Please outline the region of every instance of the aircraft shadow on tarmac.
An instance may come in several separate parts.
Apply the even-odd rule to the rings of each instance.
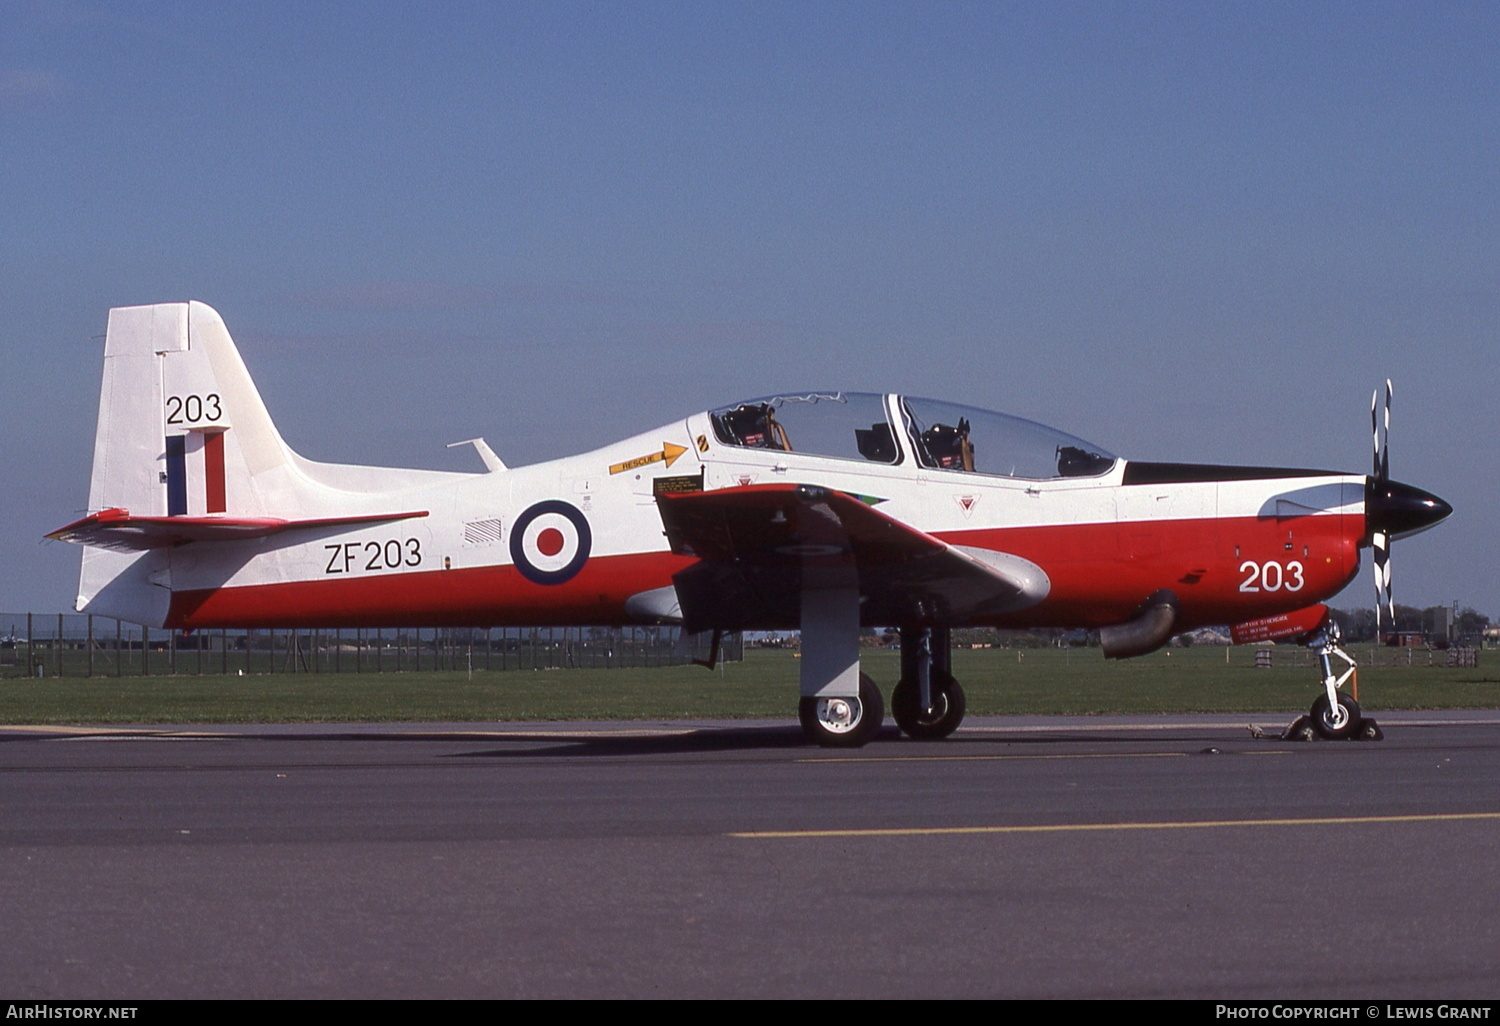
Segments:
[[[1247,729],[1242,733],[1221,729],[1215,732],[1165,731],[1145,735],[1135,732],[1070,732],[1066,726],[1040,733],[1013,734],[1000,732],[959,733],[938,741],[915,741],[905,738],[895,727],[886,727],[871,746],[855,750],[832,750],[810,745],[797,725],[777,726],[733,726],[687,729],[681,732],[654,734],[609,733],[529,736],[518,731],[499,746],[444,756],[452,758],[591,757],[641,756],[746,751],[800,750],[817,759],[894,757],[916,753],[959,755],[978,746],[1036,749],[1085,742],[1093,746],[1187,745],[1200,752],[1206,743],[1254,742]],[[1259,740],[1280,741],[1274,734]]]
[[[1034,749],[1081,743],[1106,747],[1184,745],[1200,751],[1205,744],[1257,742],[1280,743],[1279,730],[1252,736],[1248,721],[1243,727],[1220,723],[1198,727],[1182,725],[1146,732],[1122,726],[1118,732],[1092,724],[1085,731],[1062,724],[1022,730],[962,730],[940,741],[918,741],[905,738],[896,727],[887,724],[870,748],[835,750],[810,745],[797,723],[737,724],[673,727],[666,723],[598,730],[558,728],[507,730],[502,724],[486,729],[444,729],[392,730],[348,728],[334,730],[294,731],[146,728],[103,728],[98,731],[60,730],[58,734],[77,741],[94,736],[116,740],[201,742],[239,740],[285,743],[325,742],[457,744],[475,746],[471,750],[442,753],[440,759],[507,759],[545,757],[609,757],[794,750],[822,759],[925,753],[957,755],[977,747]],[[59,735],[31,732],[0,734],[0,742],[38,740]]]

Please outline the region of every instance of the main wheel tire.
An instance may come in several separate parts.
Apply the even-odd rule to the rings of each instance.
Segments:
[[[1338,710],[1334,709],[1326,694],[1319,696],[1312,706],[1310,712],[1310,718],[1319,735],[1328,740],[1342,740],[1355,736],[1359,730],[1362,722],[1360,710],[1356,702],[1344,694],[1338,694]]]
[[[809,738],[823,747],[861,747],[876,736],[881,728],[884,714],[884,706],[880,691],[868,674],[861,673],[859,680],[859,697],[803,697],[799,704],[799,720]]]
[[[891,705],[892,716],[903,732],[913,739],[924,740],[935,740],[947,737],[957,729],[966,714],[966,699],[963,689],[951,675],[934,673],[930,680],[934,709],[930,714],[922,710],[918,685],[914,681],[903,680],[897,684],[892,694]]]

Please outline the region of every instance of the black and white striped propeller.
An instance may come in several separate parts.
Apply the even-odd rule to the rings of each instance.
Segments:
[[[1390,546],[1393,539],[1416,533],[1434,525],[1452,513],[1451,505],[1431,493],[1390,479],[1388,439],[1393,390],[1392,382],[1387,378],[1382,419],[1378,388],[1372,395],[1371,415],[1373,458],[1373,472],[1366,482],[1365,508],[1367,537],[1372,549],[1372,561],[1376,586],[1377,640],[1382,636],[1382,609],[1394,629],[1395,623]]]
[[[1375,608],[1377,641],[1381,636],[1382,610],[1386,610],[1393,628],[1395,623],[1390,556],[1390,532],[1371,523],[1372,566],[1375,578],[1376,600]],[[1378,389],[1372,391],[1371,412],[1373,459],[1372,485],[1377,495],[1382,486],[1389,485],[1389,456],[1388,439],[1393,388],[1390,378],[1386,379],[1383,425],[1378,417]]]

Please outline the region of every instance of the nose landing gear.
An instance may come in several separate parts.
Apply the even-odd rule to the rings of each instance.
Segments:
[[[1363,717],[1356,700],[1337,690],[1356,674],[1356,662],[1340,646],[1341,630],[1331,618],[1304,643],[1319,656],[1325,692],[1315,700],[1308,715],[1300,718],[1289,727],[1285,737],[1310,740],[1317,736],[1329,740],[1363,739],[1378,740],[1383,736],[1374,720]],[[1335,674],[1332,659],[1335,655],[1348,665],[1341,674]]]

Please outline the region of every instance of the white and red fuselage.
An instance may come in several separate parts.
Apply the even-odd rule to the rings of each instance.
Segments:
[[[780,559],[813,566],[909,563],[938,548],[1014,585],[1007,602],[944,600],[947,572],[925,572],[937,598],[902,608],[901,617],[953,626],[1096,628],[1126,622],[1153,593],[1169,588],[1178,601],[1174,630],[1248,621],[1313,606],[1341,590],[1358,569],[1360,546],[1369,544],[1372,478],[1332,472],[1145,463],[1116,458],[1037,424],[933,401],[837,392],[788,394],[703,412],[601,449],[537,465],[469,474],[319,464],[302,459],[281,442],[217,314],[198,303],[112,311],[89,517],[54,534],[87,545],[79,608],[169,627],[607,625],[683,620],[673,581],[703,558],[757,587],[756,565]],[[784,604],[706,600],[701,594],[685,617],[693,629],[796,627]],[[781,499],[799,488],[841,497],[821,515],[845,522],[831,544],[805,516],[780,536]],[[864,594],[861,621],[871,627],[897,607]],[[1407,488],[1402,509],[1433,497]],[[897,576],[859,578],[870,592]]]
[[[425,516],[296,536],[171,548],[172,599],[164,625],[175,628],[424,624],[442,626],[621,624],[641,621],[626,608],[632,596],[670,586],[674,575],[696,560],[671,552],[653,491],[654,480],[701,474],[705,491],[804,483],[881,500],[878,511],[951,544],[1015,554],[1045,569],[1052,586],[1041,603],[986,620],[989,626],[1102,626],[1127,620],[1148,594],[1168,586],[1180,597],[1180,629],[1250,620],[1311,605],[1340,591],[1359,568],[1358,548],[1366,535],[1363,475],[1271,476],[1213,480],[1214,467],[1180,474],[1141,473],[1122,459],[1102,478],[1029,481],[915,466],[914,455],[893,466],[870,467],[793,452],[733,448],[714,441],[707,413],[587,454],[491,474],[465,475],[381,496],[384,510],[425,511]],[[665,444],[687,449],[668,468],[664,459],[611,474],[610,468],[662,451]]]

